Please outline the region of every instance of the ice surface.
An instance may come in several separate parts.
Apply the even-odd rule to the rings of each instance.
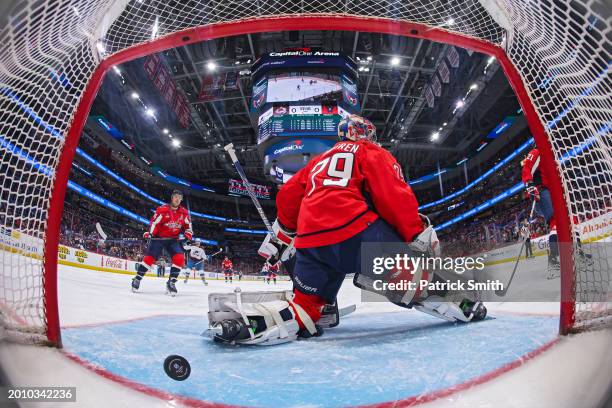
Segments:
[[[386,303],[360,304],[360,292],[347,280],[339,295],[339,306],[357,302],[358,310],[320,339],[274,347],[243,350],[217,346],[198,335],[206,327],[207,293],[231,289],[236,286],[212,280],[207,288],[198,280],[178,284],[179,295],[174,298],[164,295],[164,279],[146,277],[142,284],[142,293],[133,294],[129,288],[130,276],[60,266],[60,312],[66,349],[111,371],[162,390],[212,401],[261,406],[342,406],[394,400],[460,383],[511,361],[553,338],[556,332],[558,307],[557,303],[500,303],[488,305],[492,319],[473,325],[453,325],[415,311],[408,311]],[[595,332],[562,339],[559,344],[524,365],[489,382],[433,402],[433,406],[595,406],[610,384],[612,334],[608,332]],[[81,392],[78,406],[115,406],[159,406],[158,400],[103,379],[69,360],[55,350],[37,347],[3,345],[0,350],[0,360],[14,384],[77,385]],[[192,377],[183,383],[174,382],[164,375],[161,364],[166,355],[174,353],[185,355],[192,364]],[[274,285],[242,281],[242,290],[270,290]],[[279,290],[289,288],[289,282],[276,285]],[[533,275],[521,274],[523,280]]]

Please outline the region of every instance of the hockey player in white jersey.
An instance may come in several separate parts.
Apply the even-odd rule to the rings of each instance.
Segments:
[[[188,256],[187,267],[185,270],[185,276],[184,283],[187,283],[191,272],[194,272],[194,278],[197,270],[204,285],[208,285],[205,276],[204,268],[204,264],[206,259],[206,255],[205,250],[201,247],[201,243],[199,239],[196,239],[193,245],[187,245],[183,248],[188,252]]]

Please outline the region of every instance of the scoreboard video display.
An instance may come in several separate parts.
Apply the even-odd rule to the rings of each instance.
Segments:
[[[337,135],[337,128],[341,119],[341,115],[318,115],[289,115],[277,117],[272,117],[259,126],[258,141],[260,143],[271,137],[284,136],[333,136]]]

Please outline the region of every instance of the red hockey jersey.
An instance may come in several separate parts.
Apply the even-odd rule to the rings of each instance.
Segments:
[[[521,162],[522,166],[522,180],[525,185],[532,180],[537,186],[542,185],[547,188],[550,186],[550,182],[548,176],[545,172],[541,171],[540,161],[541,159],[539,151],[536,147],[529,152],[529,153],[523,161]]]
[[[188,212],[184,207],[180,206],[176,209],[172,209],[168,203],[157,208],[156,212],[151,219],[149,231],[152,237],[165,238],[178,238],[180,233],[185,232],[192,234],[192,227]]]
[[[232,269],[233,265],[232,261],[228,259],[226,261],[225,258],[222,262],[222,268],[228,270],[228,269]]]
[[[314,158],[281,188],[276,198],[278,219],[285,227],[297,231],[295,248],[305,248],[329,245],[343,241],[362,231],[380,216],[394,228],[407,243],[423,230],[422,223],[418,215],[418,203],[411,189],[403,178],[401,168],[393,156],[386,150],[374,143],[365,140],[356,142],[346,141],[336,143],[330,150]]]

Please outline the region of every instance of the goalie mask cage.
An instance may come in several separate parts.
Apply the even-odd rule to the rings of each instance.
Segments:
[[[456,45],[496,57],[516,93],[542,156],[540,165],[553,176],[551,190],[560,242],[571,243],[561,254],[561,333],[605,325],[611,313],[608,261],[611,253],[604,246],[582,241],[582,250],[592,253],[594,262],[588,266],[578,261],[577,226],[585,220],[604,216],[605,220],[598,224],[597,238],[609,238],[612,229],[610,201],[612,190],[612,152],[610,138],[612,117],[610,5],[604,0],[475,0],[455,1],[425,0],[225,0],[22,0],[15,3],[0,33],[0,95],[1,201],[0,212],[2,275],[0,283],[0,309],[4,332],[25,341],[61,345],[57,296],[58,241],[68,175],[82,128],[105,73],[114,65],[169,48],[210,39],[250,33],[291,30],[340,30],[382,33],[414,37]]]

